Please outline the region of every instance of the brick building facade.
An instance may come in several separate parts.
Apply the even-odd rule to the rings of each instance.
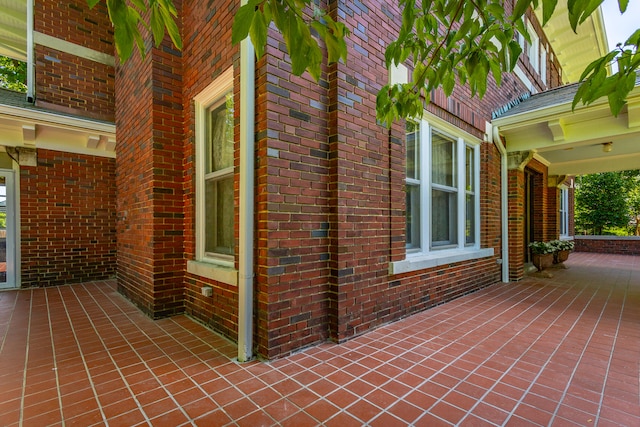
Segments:
[[[348,61],[324,67],[320,80],[293,76],[279,33],[270,31],[265,57],[255,60],[249,47],[231,44],[231,27],[238,3],[224,0],[215,4],[176,1],[184,49],[178,52],[168,40],[156,48],[146,34],[147,51],[114,68],[108,18],[105,9],[89,10],[83,1],[67,1],[63,8],[48,0],[35,0],[35,104],[20,107],[42,117],[52,113],[57,124],[34,122],[36,136],[29,142],[26,112],[13,141],[0,141],[5,146],[35,149],[36,163],[13,162],[13,169],[19,171],[22,286],[43,286],[117,276],[119,291],[155,319],[185,312],[242,345],[240,360],[253,354],[272,359],[329,339],[338,342],[505,279],[505,264],[512,280],[524,275],[527,239],[557,239],[560,229],[558,214],[561,180],[553,184],[544,161],[534,155],[502,153],[504,146],[491,131],[493,113],[563,82],[561,66],[534,13],[527,13],[528,28],[536,34],[535,50],[522,38],[524,53],[514,73],[505,76],[499,88],[492,81],[484,99],[471,98],[468,88],[457,88],[449,98],[436,91],[422,118],[387,128],[375,121],[375,95],[391,76],[384,65],[384,48],[398,31],[401,15],[394,5],[381,1],[331,3],[333,17],[350,28]],[[508,155],[508,180],[500,179]],[[509,218],[508,248],[503,224]],[[502,204],[508,189],[508,215]],[[62,126],[66,117],[73,117],[73,124]],[[63,143],[64,131],[74,134]]]
[[[271,31],[265,56],[255,63],[255,107],[247,112],[242,104],[242,49],[230,42],[235,3],[209,8],[201,4],[181,3],[183,52],[176,52],[169,43],[150,49],[145,59],[135,58],[119,68],[116,79],[116,123],[118,131],[118,237],[118,288],[151,316],[158,317],[184,311],[238,341],[242,246],[240,221],[246,210],[239,190],[247,176],[240,166],[242,147],[240,123],[244,113],[253,121],[255,138],[250,147],[254,159],[252,268],[253,284],[253,336],[258,354],[271,359],[328,339],[340,341],[501,280],[500,152],[486,133],[493,111],[532,90],[517,74],[506,76],[501,87],[492,86],[483,100],[473,99],[465,88],[457,89],[451,98],[436,92],[422,126],[440,130],[473,149],[479,169],[476,192],[478,210],[477,241],[431,250],[414,257],[407,247],[405,125],[399,123],[388,129],[375,121],[375,97],[388,78],[382,45],[389,43],[398,28],[400,13],[384,2],[348,2],[335,5],[334,15],[354,30],[348,41],[349,61],[325,67],[318,83],[305,76],[293,77],[279,34]],[[229,164],[233,195],[220,209],[233,213],[225,221],[233,242],[225,254],[200,250],[198,240],[207,240],[207,225],[199,223],[201,197],[197,187],[208,185],[198,172],[199,151],[201,124],[220,98],[210,93],[229,94],[233,127]],[[524,56],[519,68],[538,92],[560,82],[558,60],[545,62],[546,76]],[[556,218],[543,188],[538,209]],[[534,28],[539,28],[534,14],[527,15]],[[210,288],[211,296],[203,295],[203,288]],[[542,44],[550,46],[541,32]]]
[[[7,247],[12,249],[7,259],[0,260],[7,270],[0,287],[55,285],[115,277],[116,247],[115,127],[113,122],[115,114],[113,35],[106,8],[101,4],[91,10],[84,0],[63,2],[39,1],[33,2],[32,59],[33,80],[29,84],[28,100],[23,94],[0,90],[0,120],[2,128],[0,161],[7,219]],[[28,15],[24,10],[5,14],[3,19]]]

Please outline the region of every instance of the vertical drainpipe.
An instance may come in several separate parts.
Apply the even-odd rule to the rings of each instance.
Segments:
[[[509,282],[509,256],[508,225],[508,161],[506,149],[500,137],[498,126],[492,126],[492,135],[493,141],[496,145],[501,155],[501,165],[500,169],[501,173],[501,218],[502,250],[502,280],[505,284]]]
[[[26,35],[26,44],[27,66],[27,102],[34,102],[35,84],[35,74],[34,51],[34,39],[33,35],[34,27],[34,0],[27,0],[26,9],[27,22]]]
[[[253,356],[253,282],[254,275],[253,266],[254,214],[254,132],[255,98],[255,52],[249,37],[240,43],[240,172],[241,176],[239,186],[239,270],[238,293],[238,362],[245,362],[251,360]],[[241,5],[247,4],[247,0],[241,0]]]

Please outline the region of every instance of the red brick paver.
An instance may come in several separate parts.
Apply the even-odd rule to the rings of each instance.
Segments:
[[[340,345],[326,343],[274,362],[234,363],[237,347],[184,315],[152,322],[116,292],[114,281],[0,292],[0,426],[62,425],[159,426],[199,425],[370,426],[496,426],[602,426],[640,426],[640,257],[574,253],[567,263],[568,270],[553,270],[553,278],[528,278],[518,283],[498,284],[366,334]]]

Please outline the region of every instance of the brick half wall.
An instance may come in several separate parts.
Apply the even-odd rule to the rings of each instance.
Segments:
[[[574,236],[575,246],[575,250],[578,252],[601,253],[628,255],[640,255],[640,236]]]
[[[115,232],[115,159],[44,150],[38,150],[37,167],[20,167],[20,203],[21,263],[22,287],[49,286],[108,278],[115,274],[116,259]]]

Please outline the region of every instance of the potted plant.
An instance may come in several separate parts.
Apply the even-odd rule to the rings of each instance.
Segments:
[[[532,260],[535,267],[540,271],[552,265],[554,257],[553,255],[556,248],[548,242],[536,242],[538,241],[528,244],[532,254]]]
[[[574,240],[556,240],[551,242],[550,242],[554,247],[554,263],[559,263],[563,262],[567,260],[570,252],[574,249]]]

